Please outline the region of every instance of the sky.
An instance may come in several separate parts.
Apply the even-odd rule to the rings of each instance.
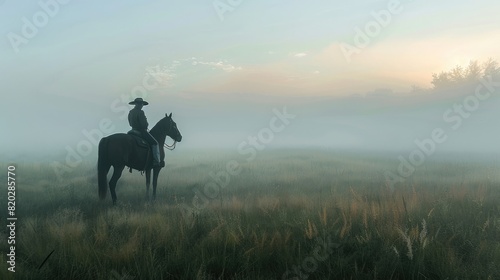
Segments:
[[[465,65],[471,60],[483,61],[490,57],[499,60],[500,24],[498,13],[500,2],[491,0],[469,1],[461,0],[432,2],[424,1],[297,1],[215,1],[209,0],[195,1],[99,1],[51,0],[29,1],[0,0],[0,63],[2,95],[4,102],[0,123],[8,137],[2,136],[0,155],[32,150],[34,142],[62,153],[82,140],[82,131],[96,129],[101,119],[112,119],[116,132],[126,131],[129,126],[123,117],[128,101],[139,95],[152,103],[144,110],[152,123],[171,111],[182,132],[188,135],[185,145],[201,147],[206,144],[217,144],[234,148],[250,134],[258,132],[273,116],[273,109],[292,108],[298,113],[296,128],[287,129],[282,135],[283,142],[291,145],[348,146],[366,146],[366,137],[358,132],[372,129],[394,131],[394,126],[377,122],[389,108],[394,111],[390,118],[398,119],[398,109],[417,110],[423,106],[432,111],[434,101],[402,106],[398,102],[413,86],[430,87],[432,73],[448,70],[458,64]],[[399,147],[411,148],[413,138],[422,136],[410,128],[412,123],[396,126],[411,132]],[[391,97],[359,101],[355,96],[390,92]],[[437,125],[424,122],[426,113],[421,113],[422,133]],[[452,104],[446,103],[434,113],[438,116]],[[324,110],[325,104],[332,104],[327,113],[317,113]],[[350,113],[337,113],[351,107]],[[382,136],[377,142],[387,143]],[[317,134],[321,137],[304,137]]]

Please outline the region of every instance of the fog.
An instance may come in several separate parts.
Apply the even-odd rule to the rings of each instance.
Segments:
[[[172,113],[183,136],[175,152],[219,148],[239,154],[250,148],[266,150],[283,148],[300,149],[311,148],[342,150],[409,153],[433,137],[432,154],[443,152],[485,154],[496,154],[500,136],[497,127],[499,98],[497,84],[483,85],[481,97],[475,96],[479,81],[451,89],[433,88],[431,75],[458,66],[466,67],[471,60],[483,62],[490,57],[496,58],[499,39],[497,26],[482,23],[496,21],[495,2],[487,1],[482,5],[465,1],[445,1],[430,8],[426,3],[403,3],[398,12],[386,11],[387,3],[380,1],[361,1],[340,6],[324,1],[316,6],[298,2],[287,5],[243,4],[221,12],[211,4],[194,6],[188,3],[178,3],[173,6],[163,0],[141,5],[128,0],[119,6],[108,3],[56,3],[50,8],[4,0],[0,7],[1,33],[7,35],[0,45],[2,96],[0,154],[2,161],[63,157],[71,153],[83,153],[88,160],[96,158],[96,143],[101,137],[130,130],[125,114],[132,108],[127,103],[140,96],[151,103],[144,108],[151,127],[167,113]],[[368,36],[365,30],[371,23],[380,25],[379,33]],[[47,22],[40,23],[40,13],[48,13]],[[432,14],[433,22],[420,21]],[[275,113],[291,116],[284,121]],[[473,8],[479,11],[474,15],[468,12]],[[381,24],[379,17],[387,15]]]
[[[382,90],[372,93],[342,97],[274,97],[264,103],[259,95],[246,95],[243,102],[236,99],[226,98],[222,104],[207,97],[192,99],[190,94],[170,96],[167,101],[158,102],[154,95],[150,95],[150,104],[144,108],[151,127],[166,113],[172,113],[184,140],[177,145],[177,152],[196,149],[225,149],[239,154],[238,146],[244,142],[249,142],[248,137],[255,137],[264,149],[289,148],[324,148],[338,150],[380,151],[408,153],[418,148],[416,142],[432,138],[433,130],[442,129],[441,143],[435,143],[435,152],[474,153],[484,154],[499,153],[497,148],[500,138],[497,126],[500,113],[497,109],[500,104],[498,96],[493,94],[490,98],[471,105],[462,105],[474,95],[474,91],[469,88],[451,92],[421,92],[400,94]],[[92,157],[97,149],[95,144],[101,136],[126,132],[130,129],[125,112],[133,106],[123,105],[120,112],[114,112],[109,101],[105,99],[95,103],[83,102],[73,99],[53,96],[37,100],[36,104],[30,105],[28,100],[18,100],[22,107],[8,106],[2,109],[7,118],[2,118],[3,126],[9,128],[2,140],[2,158],[12,160],[19,156],[49,157],[63,156],[72,150],[87,153],[88,147],[78,147],[83,142],[92,143]],[[280,120],[275,123],[280,129],[270,130],[270,121],[277,116],[276,111],[289,116],[289,124]],[[463,106],[466,115],[462,115],[454,108],[458,105]],[[272,134],[262,132],[271,130]]]

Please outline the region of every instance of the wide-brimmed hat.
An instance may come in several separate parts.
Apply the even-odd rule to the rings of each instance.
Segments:
[[[133,101],[128,103],[131,105],[137,104],[148,105],[149,103],[145,101],[141,98],[137,98]]]

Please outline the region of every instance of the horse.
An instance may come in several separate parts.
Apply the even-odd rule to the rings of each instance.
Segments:
[[[117,200],[115,189],[118,180],[121,176],[123,170],[127,165],[131,170],[134,169],[146,172],[146,195],[149,200],[149,191],[151,175],[151,170],[153,170],[153,200],[156,200],[156,189],[158,176],[161,170],[162,166],[154,167],[153,166],[150,154],[150,147],[140,147],[137,142],[136,136],[122,133],[117,133],[101,139],[98,146],[98,191],[100,200],[104,200],[107,193],[107,175],[112,165],[113,167],[113,174],[109,182],[109,188],[114,206]],[[166,135],[174,140],[174,145],[182,140],[182,136],[172,118],[172,112],[163,118],[150,130],[150,134],[156,139],[160,148],[160,161],[164,163],[165,153],[163,147],[165,144]]]

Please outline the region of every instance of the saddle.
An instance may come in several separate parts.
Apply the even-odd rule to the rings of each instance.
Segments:
[[[141,148],[147,149],[146,158],[146,162],[150,162],[151,153],[150,146],[148,142],[144,139],[143,140],[142,135],[140,131],[132,129],[133,130],[128,131],[127,134],[133,136],[137,146]],[[141,175],[143,173],[146,168],[146,166],[142,167],[143,168],[138,167],[134,167],[128,166],[129,168],[129,172],[132,173],[132,169],[136,169],[141,172]]]
[[[133,136],[133,137],[135,140],[137,145],[141,147],[147,148],[151,147],[150,146],[147,141],[142,138],[142,135],[140,131],[132,129],[133,130],[128,131],[127,134]]]

